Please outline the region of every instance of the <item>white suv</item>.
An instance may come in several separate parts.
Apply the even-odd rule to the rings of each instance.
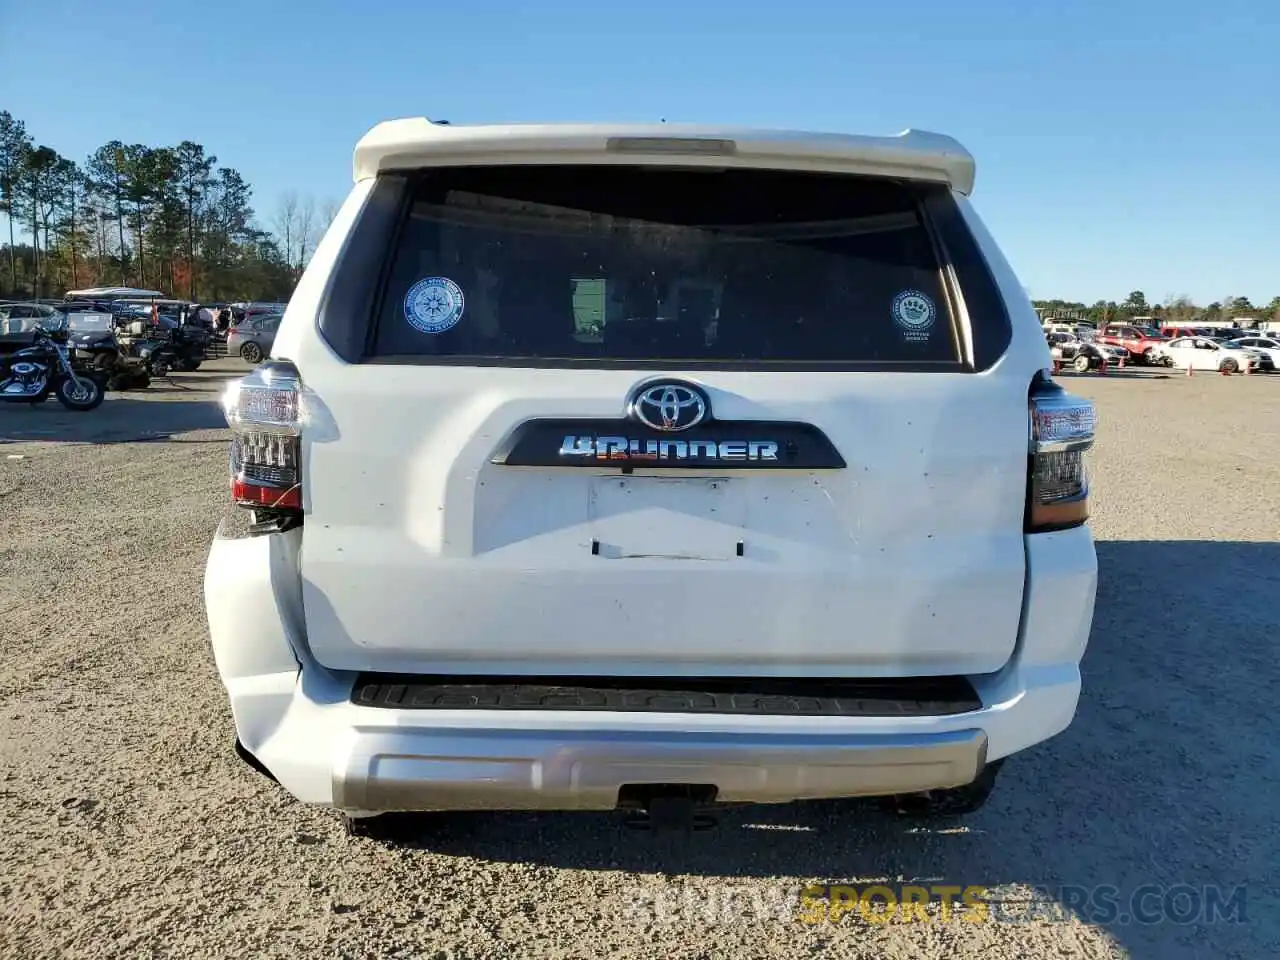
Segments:
[[[232,705],[241,756],[301,800],[361,818],[384,812],[459,809],[661,809],[676,819],[711,803],[861,796],[925,798],[954,812],[981,805],[1003,758],[1063,731],[1075,713],[1097,582],[1082,456],[1094,437],[1094,408],[1052,382],[1046,339],[1019,282],[969,204],[975,164],[951,138],[913,131],[885,138],[658,125],[453,126],[416,118],[379,124],[356,147],[353,187],[291,299],[268,362],[227,392],[233,501],[246,509],[220,527],[207,564],[206,601],[214,655]]]

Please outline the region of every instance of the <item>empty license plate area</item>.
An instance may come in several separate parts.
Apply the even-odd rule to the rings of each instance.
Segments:
[[[745,522],[745,506],[733,482],[722,478],[609,477],[592,477],[590,489],[590,520],[595,552],[603,559],[650,558],[728,560],[736,558]]]

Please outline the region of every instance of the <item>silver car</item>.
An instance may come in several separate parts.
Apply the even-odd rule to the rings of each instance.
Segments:
[[[277,330],[283,314],[278,313],[248,317],[229,332],[227,340],[227,356],[238,355],[247,362],[253,364],[259,363],[270,353]]]

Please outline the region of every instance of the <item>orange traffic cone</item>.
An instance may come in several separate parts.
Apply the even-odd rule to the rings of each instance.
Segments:
[[[1220,367],[1220,372],[1222,376],[1230,376],[1231,374],[1225,365]]]
[[[1102,375],[1106,375],[1108,371],[1108,361],[1104,358],[1101,363],[1099,369],[1099,373]]]
[[[1193,366],[1189,361],[1186,371],[1186,377],[1193,377]]]

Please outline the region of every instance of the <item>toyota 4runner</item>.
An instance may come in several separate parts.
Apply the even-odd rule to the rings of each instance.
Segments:
[[[232,510],[212,545],[204,588],[214,657],[231,702],[240,755],[303,802],[334,807],[357,819],[384,812],[461,809],[602,809],[863,796],[927,798],[959,812],[982,804],[1003,758],[1063,731],[1076,709],[1097,581],[1083,455],[1094,437],[1094,408],[1051,380],[1049,350],[1024,290],[969,203],[975,164],[951,138],[915,131],[885,138],[674,126],[545,125],[457,126],[412,119],[378,124],[355,148],[354,185],[291,298],[267,362],[227,390]]]

